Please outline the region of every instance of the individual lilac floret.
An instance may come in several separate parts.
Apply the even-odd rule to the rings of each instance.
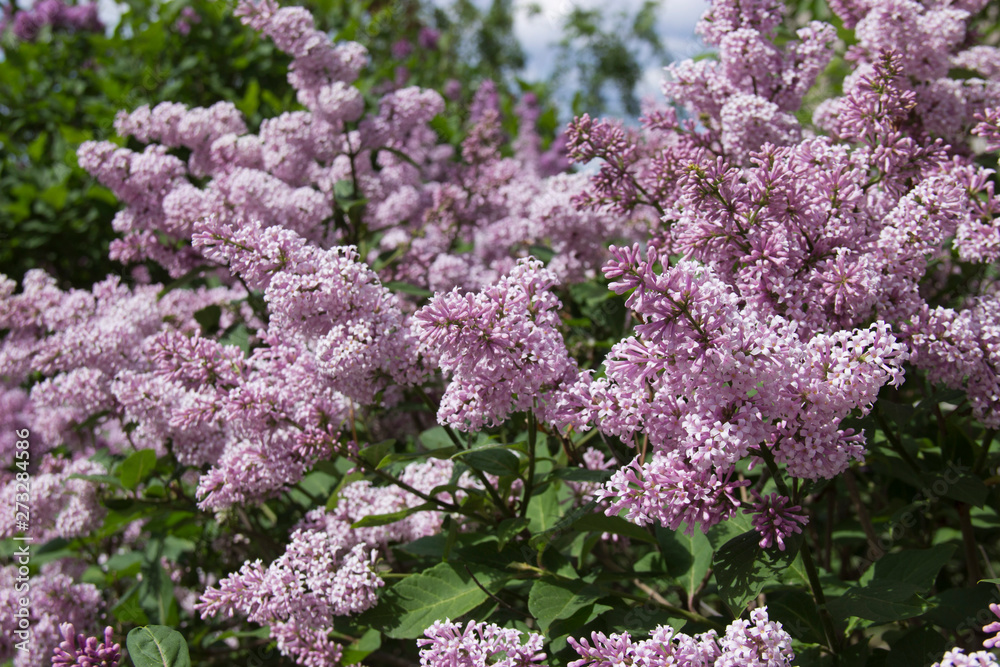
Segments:
[[[541,635],[529,633],[526,643],[521,643],[521,632],[514,629],[505,629],[493,624],[468,622],[463,631],[461,625],[447,620],[437,621],[424,632],[425,637],[417,640],[420,651],[420,666],[425,667],[526,667],[540,665],[546,656],[542,651],[543,639]]]
[[[776,493],[763,497],[753,491],[756,501],[753,506],[743,511],[754,514],[752,521],[753,526],[761,536],[759,543],[760,548],[769,548],[776,543],[781,551],[786,550],[785,540],[794,534],[801,533],[803,527],[808,521],[808,517],[803,514],[801,506],[788,506],[790,500]]]
[[[1000,621],[995,621],[983,627],[983,633],[995,633],[995,635],[985,640],[983,644],[985,648],[991,649],[996,648],[1000,648]],[[1000,617],[1000,604],[995,603],[991,603],[988,608],[998,617]]]
[[[998,665],[996,657],[991,653],[984,651],[980,651],[966,656],[962,648],[955,648],[945,653],[940,662],[936,662],[932,667],[992,667]]]
[[[75,634],[75,629],[73,623],[62,623],[59,628],[65,640],[54,649],[52,663],[52,667],[117,667],[121,656],[121,645],[113,642],[113,631],[111,627],[105,627],[103,643],[97,637],[88,637],[84,634]]]

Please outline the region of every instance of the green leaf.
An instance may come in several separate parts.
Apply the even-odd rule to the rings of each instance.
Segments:
[[[931,628],[925,626],[910,630],[894,641],[890,643],[890,651],[886,663],[886,667],[926,667],[938,661],[948,647],[945,638],[938,632]]]
[[[140,584],[137,582],[121,597],[116,605],[111,610],[114,617],[124,625],[146,624],[150,623],[148,617],[139,602],[139,588]]]
[[[569,618],[579,610],[597,600],[601,595],[600,590],[596,587],[588,585],[581,581],[563,581],[553,582],[542,579],[533,583],[528,600],[528,609],[538,622],[540,628],[544,634],[548,634],[549,626],[556,620]]]
[[[340,664],[347,665],[357,664],[367,656],[381,647],[381,633],[377,630],[373,629],[369,629],[359,640],[344,648]]]
[[[199,310],[194,313],[194,318],[202,328],[202,332],[206,335],[213,333],[219,328],[219,324],[222,312],[221,307],[217,304],[212,304]]]
[[[186,642],[183,636],[178,632],[169,627],[158,625],[133,628],[127,635],[127,646],[130,657],[135,667],[190,667],[191,663]]]
[[[393,439],[388,439],[364,448],[359,451],[359,457],[364,461],[376,467],[393,448],[396,441]]]
[[[151,449],[144,449],[135,452],[128,456],[121,464],[117,473],[123,487],[129,490],[134,489],[151,474],[156,464],[156,452]]]
[[[996,588],[983,583],[971,588],[953,588],[942,592],[932,597],[929,602],[935,606],[922,616],[922,620],[930,621],[939,626],[948,630],[959,631],[967,630],[971,628],[977,629],[983,624],[977,620],[977,614],[987,609],[996,594]]]
[[[939,571],[948,563],[955,551],[955,544],[942,544],[926,550],[907,550],[885,555],[874,564],[873,582],[901,582],[914,586],[919,593],[931,590]]]
[[[758,595],[766,584],[782,580],[782,574],[789,566],[796,556],[801,542],[801,535],[786,542],[786,548],[783,552],[776,547],[765,549],[759,546],[760,536],[754,529],[727,541],[717,552],[714,559],[714,574],[719,587],[720,594],[733,613],[738,616],[745,608],[747,602]]]
[[[399,639],[416,639],[436,620],[448,618],[455,620],[489,598],[483,587],[491,593],[499,591],[511,576],[501,571],[477,565],[463,565],[443,562],[423,572],[406,577],[387,590],[376,607],[360,617],[361,621],[382,630],[389,637]]]
[[[550,485],[543,493],[535,495],[530,498],[526,512],[531,532],[537,537],[553,528],[558,521],[562,514],[558,496],[558,488],[554,485]],[[533,539],[532,545],[541,544]]]
[[[70,474],[67,479],[81,479],[97,483],[103,483],[118,488],[122,488],[123,486],[121,480],[117,477],[105,474],[86,475],[80,474]]]
[[[419,436],[420,443],[428,449],[432,450],[455,446],[455,444],[449,436],[447,430],[441,426],[436,426],[422,432]]]
[[[260,94],[261,92],[260,85],[256,77],[249,80],[242,100],[235,103],[238,109],[246,116],[252,116],[258,111],[260,104]]]
[[[690,598],[694,596],[704,580],[712,564],[713,550],[711,544],[706,535],[696,528],[690,536],[684,533],[683,526],[681,530],[673,531],[663,528],[658,528],[655,533],[667,567],[667,572],[677,580],[687,593]]]
[[[379,526],[395,523],[417,513],[424,511],[429,511],[438,509],[438,504],[428,502],[417,506],[403,509],[396,512],[384,514],[367,516],[355,522],[351,527],[355,528]]]
[[[391,453],[382,458],[375,469],[382,469],[396,462],[410,462],[429,458],[444,459],[450,458],[458,449],[452,446],[440,449],[422,452],[417,452]]]
[[[453,459],[460,459],[473,468],[489,474],[501,476],[516,476],[519,472],[520,461],[516,455],[501,446],[492,446],[463,451],[453,455]]]
[[[918,586],[901,582],[883,581],[871,583],[863,587],[853,587],[839,597],[828,601],[828,607],[835,618],[843,618],[856,617],[878,623],[887,623],[916,617],[925,612],[929,605],[917,596]]]
[[[553,249],[539,244],[534,244],[529,247],[529,253],[536,258],[547,264],[552,260],[556,253]]]
[[[245,354],[249,353],[250,345],[250,330],[242,323],[233,327],[222,336],[219,341],[222,345],[238,346]]]
[[[330,495],[326,505],[326,509],[331,512],[336,509],[339,502],[341,490],[352,483],[365,479],[365,474],[359,471],[355,471],[344,476],[333,490]]]
[[[434,293],[424,288],[400,281],[391,281],[384,283],[384,287],[393,292],[407,294],[422,297],[432,297]]]
[[[588,482],[603,483],[610,479],[613,474],[612,470],[589,470],[584,468],[565,467],[555,470],[551,476],[568,481],[579,482]]]
[[[147,560],[142,569],[143,578],[139,585],[138,592],[138,601],[147,615],[161,624],[175,624],[178,620],[178,605],[174,591],[174,585],[168,574],[162,567],[158,557],[154,556],[152,561]]]
[[[521,517],[514,517],[502,520],[497,529],[498,547],[498,551],[503,549],[507,543],[529,525],[528,519]]]

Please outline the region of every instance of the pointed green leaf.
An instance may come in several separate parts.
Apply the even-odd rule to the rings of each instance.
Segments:
[[[717,552],[714,559],[714,574],[719,587],[720,594],[735,615],[742,613],[748,601],[757,596],[767,583],[781,581],[782,575],[797,555],[801,539],[793,539],[786,542],[786,550],[780,551],[776,546],[765,550],[759,546],[760,536],[754,529],[727,541]]]
[[[874,564],[873,582],[901,582],[913,585],[920,592],[930,591],[939,572],[950,560],[956,549],[954,544],[941,544],[929,549],[920,550],[912,549],[885,555]]]
[[[478,565],[466,565],[444,562],[429,569],[401,580],[386,591],[375,608],[360,617],[361,621],[382,630],[389,637],[399,639],[416,639],[436,620],[448,618],[454,620],[473,609],[489,597],[484,588],[491,593],[498,592],[512,576],[501,571]]]
[[[461,460],[471,467],[486,473],[501,476],[516,476],[519,472],[520,461],[516,455],[501,446],[479,448],[460,452],[451,458]]]
[[[129,656],[136,667],[190,667],[191,663],[186,642],[183,636],[178,632],[169,627],[158,625],[152,625],[132,629],[127,636],[127,645]]]
[[[922,614],[928,609],[929,605],[917,595],[918,586],[901,582],[882,581],[873,582],[863,587],[853,587],[839,597],[829,601],[828,606],[832,615],[836,618],[848,618],[853,616],[878,623],[886,623],[913,618]]]
[[[690,536],[684,533],[683,526],[677,532],[661,528],[656,531],[657,539],[667,567],[667,572],[677,580],[690,597],[694,595],[704,580],[711,566],[713,554],[713,550],[708,537],[696,528]]]
[[[550,530],[555,526],[562,514],[558,496],[558,490],[555,485],[551,485],[542,493],[531,497],[526,512],[531,532],[537,536]],[[532,540],[533,544],[541,544],[536,542]]]
[[[352,528],[380,526],[398,522],[414,514],[425,511],[430,511],[438,509],[438,504],[428,502],[414,507],[405,508],[396,512],[378,515],[372,515],[364,517],[352,524]]]
[[[393,439],[388,439],[372,445],[371,445],[360,450],[358,455],[364,461],[373,466],[377,466],[392,450],[396,441]]]
[[[123,487],[130,490],[134,489],[151,474],[156,464],[156,455],[153,449],[144,449],[135,452],[128,456],[121,464],[117,473]]]
[[[543,579],[534,583],[529,594],[528,605],[529,610],[538,622],[543,633],[548,634],[549,626],[556,620],[569,618],[580,609],[592,603],[601,596],[600,590],[593,586],[589,586],[580,580],[572,581],[547,581]]]

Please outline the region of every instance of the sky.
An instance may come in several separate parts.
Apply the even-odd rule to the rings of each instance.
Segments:
[[[588,9],[599,8],[608,13],[608,0],[534,0],[543,9],[541,14],[530,16],[526,9],[533,0],[516,0],[516,7],[521,10],[516,13],[515,33],[525,50],[528,58],[525,76],[528,80],[544,79],[553,69],[556,51],[552,46],[559,38],[563,18],[574,8]],[[709,0],[661,0],[657,23],[657,29],[671,60],[683,60],[704,51],[704,47],[694,32],[695,25],[700,17],[709,7]],[[644,77],[636,93],[639,99],[650,96],[659,99],[664,66],[669,63],[650,60],[644,63]],[[615,0],[613,7],[627,10],[633,16],[643,4],[643,0]]]
[[[609,16],[608,0],[515,0],[516,14],[514,30],[527,55],[527,64],[522,76],[529,81],[545,80],[552,74],[558,50],[552,45],[560,38],[562,22],[566,15],[575,8],[588,9],[598,8]],[[671,60],[682,60],[705,50],[694,31],[695,24],[709,6],[709,0],[660,0],[657,24],[657,30]],[[656,100],[661,99],[660,86],[663,76],[663,67],[669,63],[650,58],[643,62],[644,74],[636,92],[639,100],[650,97]],[[110,28],[116,24],[121,11],[125,6],[113,0],[97,0],[100,18]],[[614,10],[625,10],[634,17],[644,0],[614,0]],[[14,0],[21,7],[31,6],[35,0]],[[543,11],[533,15],[527,10],[530,5],[537,5]],[[482,8],[487,8],[491,0],[472,0]],[[430,0],[436,4],[449,5],[451,0]]]

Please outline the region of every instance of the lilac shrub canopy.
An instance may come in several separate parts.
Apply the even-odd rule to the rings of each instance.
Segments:
[[[993,168],[1000,143],[1000,48],[976,43],[984,1],[830,0],[833,19],[794,26],[775,0],[715,0],[698,27],[714,56],[668,66],[662,105],[647,107],[637,127],[583,115],[549,146],[542,146],[534,95],[515,107],[517,136],[508,136],[496,86],[482,82],[454,143],[442,140],[445,99],[435,91],[370,79],[365,48],[328,37],[305,8],[239,0],[237,15],[292,59],[287,76],[299,106],[252,127],[233,101],[196,109],[169,102],[120,112],[115,127],[124,142],[84,142],[78,162],[121,201],[110,255],[130,268],[87,289],[64,290],[42,270],[0,280],[0,453],[13,463],[30,435],[33,539],[78,549],[78,557],[52,558],[32,574],[34,653],[14,649],[16,565],[0,568],[0,657],[17,665],[118,665],[122,651],[107,623],[171,625],[234,657],[244,648],[228,630],[256,623],[283,657],[307,667],[348,664],[394,649],[425,666],[818,666],[831,655],[869,656],[870,626],[924,619],[935,666],[995,665],[1000,623],[968,638],[930,612],[954,590],[975,589],[982,575],[970,507],[983,514],[997,492],[990,446],[1000,424],[1000,220]],[[925,493],[920,513],[947,497],[962,531],[900,552],[921,567],[892,569],[855,479],[871,475],[865,497],[915,519],[916,506],[884,496],[901,483]],[[0,496],[15,506],[28,464],[0,472]],[[135,589],[103,591],[91,582],[134,565]],[[831,61],[848,68],[838,94],[816,103],[814,90],[830,90]],[[437,47],[441,34],[394,46],[398,58]],[[845,523],[862,528],[867,544],[830,542]],[[26,532],[9,514],[0,524],[7,540]],[[939,492],[944,466],[958,462],[961,475]],[[947,651],[931,622],[965,642]],[[596,341],[600,309],[614,325]],[[594,175],[572,171],[570,162],[598,164]],[[967,560],[944,568],[959,543]],[[979,595],[974,608],[1000,610]]]

